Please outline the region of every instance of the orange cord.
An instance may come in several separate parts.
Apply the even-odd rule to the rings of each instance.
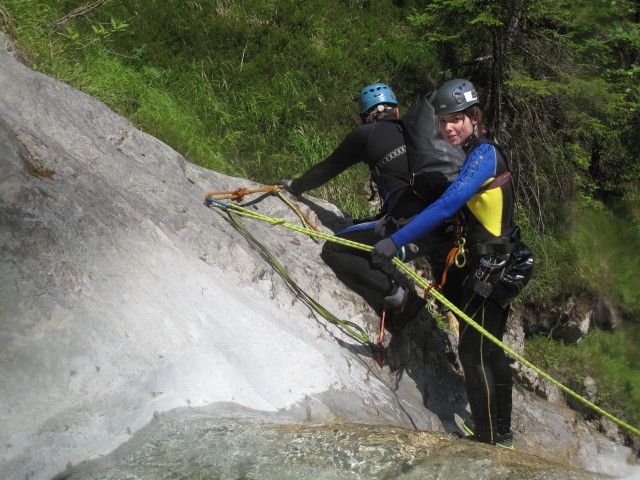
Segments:
[[[206,198],[210,198],[214,200],[230,199],[238,203],[243,201],[245,196],[249,194],[255,193],[266,192],[276,192],[280,188],[284,187],[274,185],[258,189],[251,190],[246,188],[238,188],[234,190],[214,192],[207,193],[205,196]]]
[[[243,202],[245,196],[253,193],[270,192],[274,194],[280,189],[285,188],[280,185],[274,185],[256,189],[238,188],[234,190],[210,192],[205,195],[205,198],[216,200],[230,199],[238,203]],[[290,203],[304,219],[310,228],[316,231],[319,231],[317,227],[313,224],[297,205]]]

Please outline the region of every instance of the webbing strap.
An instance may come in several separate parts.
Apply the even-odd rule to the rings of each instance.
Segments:
[[[504,172],[493,179],[490,183],[479,188],[476,193],[481,193],[488,190],[501,187],[501,186],[505,185],[512,175],[508,169]]]

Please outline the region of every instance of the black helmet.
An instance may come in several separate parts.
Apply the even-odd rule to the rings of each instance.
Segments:
[[[433,104],[434,109],[436,114],[447,114],[465,110],[471,106],[479,103],[478,95],[473,85],[470,81],[463,79],[454,79],[443,84],[437,91]]]

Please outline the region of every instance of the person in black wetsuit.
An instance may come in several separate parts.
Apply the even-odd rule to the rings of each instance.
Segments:
[[[363,125],[353,129],[328,158],[312,167],[295,180],[281,180],[277,182],[296,196],[320,186],[361,161],[368,166],[382,201],[382,208],[378,220],[356,224],[336,234],[345,239],[369,245],[397,230],[398,226],[424,209],[428,203],[411,188],[406,144],[403,125],[399,118],[398,102],[393,92],[386,84],[377,83],[361,89],[358,102]],[[365,299],[378,315],[387,312],[386,326],[389,331],[396,332],[418,313],[426,301],[418,296],[411,281],[393,267],[372,264],[370,253],[333,242],[325,242],[321,257],[341,281]],[[421,244],[429,260],[435,262],[442,255],[428,255],[440,248],[448,248],[450,235],[440,230],[415,243]],[[462,163],[462,158],[457,167],[456,172]]]
[[[394,256],[399,248],[426,234],[447,219],[460,212],[468,258],[461,281],[450,280],[445,286],[443,294],[473,320],[498,339],[502,341],[511,303],[529,281],[533,266],[533,254],[520,240],[520,232],[514,221],[515,195],[510,169],[501,148],[487,132],[480,130],[481,113],[477,94],[470,81],[462,79],[456,79],[445,83],[438,89],[433,105],[438,117],[440,134],[453,146],[462,148],[468,157],[458,176],[439,199],[431,204],[409,223],[388,237],[376,243],[372,255],[374,262],[385,263]],[[464,320],[460,318],[459,355],[465,376],[465,381],[472,417],[466,429],[473,432],[470,438],[483,442],[513,448],[513,435],[511,430],[512,382],[510,366],[504,351]]]

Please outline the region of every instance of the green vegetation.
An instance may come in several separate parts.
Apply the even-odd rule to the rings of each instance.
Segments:
[[[533,336],[527,344],[527,356],[534,364],[545,366],[546,372],[579,394],[585,395],[584,379],[589,376],[594,379],[598,389],[594,403],[618,418],[627,419],[636,427],[640,418],[640,405],[637,401],[640,395],[640,381],[638,356],[630,357],[626,353],[637,348],[638,335],[636,331],[624,326],[617,332],[594,331],[579,343],[568,345],[544,336]],[[582,409],[593,417],[593,413],[586,407]]]
[[[10,0],[3,8],[20,45],[32,55],[34,68],[70,84],[104,101],[113,109],[131,120],[140,128],[168,143],[192,162],[225,173],[267,183],[294,176],[326,157],[348,131],[360,123],[353,102],[363,84],[384,80],[403,93],[401,105],[408,106],[423,89],[429,72],[438,70],[428,46],[418,42],[404,18],[403,11],[387,0],[368,6],[368,2],[313,2],[275,1],[271,2],[239,1],[110,1],[86,15],[74,19],[54,32],[50,26],[78,5],[72,2]],[[368,216],[370,207],[362,199],[368,191],[368,172],[363,167],[349,171],[316,193],[331,198],[355,216]]]
[[[640,425],[636,398],[640,367],[635,345],[624,340],[639,338],[638,255],[640,248],[640,169],[635,138],[640,121],[640,3],[631,1],[590,0],[556,1],[546,0],[490,2],[475,0],[345,0],[301,2],[290,0],[106,0],[84,4],[65,0],[0,0],[0,24],[22,50],[24,61],[33,68],[97,97],[143,130],[163,140],[190,161],[216,171],[269,184],[281,178],[293,178],[325,157],[359,121],[353,101],[362,85],[380,81],[392,85],[404,112],[419,97],[453,76],[470,78],[482,94],[486,122],[510,150],[518,184],[518,221],[537,258],[536,278],[517,304],[534,315],[571,294],[604,295],[614,300],[625,318],[625,333],[599,333],[571,348],[540,338],[531,338],[529,348],[542,367],[562,364],[557,373],[582,377],[588,374],[597,379],[604,400],[632,424]],[[369,215],[367,169],[354,168],[313,193],[335,203],[357,218]],[[96,6],[79,14],[82,6]]]

